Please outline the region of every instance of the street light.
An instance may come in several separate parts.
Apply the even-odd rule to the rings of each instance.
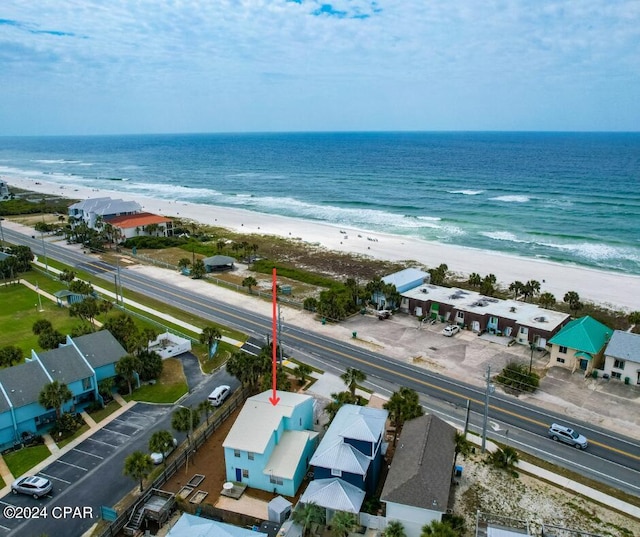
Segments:
[[[482,436],[482,441],[481,450],[483,454],[486,448],[486,444],[487,424],[488,420],[489,400],[490,395],[495,392],[495,386],[490,383],[490,366],[491,365],[487,366],[486,379],[485,399],[484,408],[484,414]]]

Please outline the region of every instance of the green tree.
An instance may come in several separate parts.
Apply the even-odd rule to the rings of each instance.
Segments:
[[[318,305],[318,301],[316,298],[312,297],[308,297],[304,299],[303,304],[303,309],[307,311],[315,312],[317,309]]]
[[[333,393],[331,395],[332,401],[327,404],[324,409],[329,417],[329,422],[333,421],[334,418],[340,408],[346,404],[356,404],[356,400],[354,396],[348,391],[343,391],[345,392]]]
[[[0,348],[0,366],[5,367],[9,367],[17,364],[21,362],[23,358],[22,350],[16,346],[11,345]]]
[[[366,381],[367,377],[365,373],[357,369],[353,368],[347,368],[343,374],[340,377],[348,388],[353,398],[355,398],[355,394],[358,383],[362,383]]]
[[[574,291],[568,291],[564,296],[563,301],[568,304],[570,311],[574,314],[584,307],[580,300],[579,294]]]
[[[424,414],[424,410],[420,404],[419,397],[415,390],[405,387],[401,387],[399,391],[393,393],[390,399],[382,407],[389,411],[389,416],[395,428],[393,443],[396,444],[398,433],[405,421],[418,417]]]
[[[72,304],[69,308],[69,315],[72,317],[78,317],[84,321],[88,322],[93,327],[95,318],[99,312],[98,301],[93,297],[89,296],[80,301]]]
[[[160,430],[153,433],[149,439],[148,446],[149,451],[153,453],[162,453],[163,455],[163,462],[166,468],[166,458],[164,454],[169,451],[173,446],[174,438],[170,431],[166,430]]]
[[[480,287],[480,286],[482,282],[482,277],[477,273],[474,272],[469,275],[468,282],[467,282],[470,286],[475,287]]]
[[[90,283],[80,280],[73,280],[69,285],[69,290],[74,293],[82,295],[91,295],[94,291],[93,287]]]
[[[205,414],[206,423],[208,426],[209,422],[209,417],[213,410],[213,407],[208,399],[205,399],[199,403],[197,407],[197,411],[201,414]]]
[[[325,318],[339,321],[345,318],[348,311],[349,295],[344,288],[342,290],[335,288],[321,291],[318,303],[317,310],[319,315]]]
[[[145,350],[138,353],[137,356],[139,363],[139,369],[138,371],[141,381],[148,381],[156,379],[161,376],[164,364],[161,356],[157,352]]]
[[[545,292],[540,295],[538,299],[538,303],[541,307],[546,308],[552,308],[556,303],[556,298],[551,292]]]
[[[181,258],[178,262],[178,268],[181,270],[188,268],[191,264],[191,262],[188,258],[184,257],[186,258]]]
[[[203,261],[201,259],[197,259],[192,265],[191,274],[192,279],[201,279],[206,272],[206,268]]]
[[[493,296],[495,293],[495,276],[491,275],[486,275],[483,279],[480,286],[480,291],[483,295],[488,296]]]
[[[46,408],[54,408],[56,412],[56,418],[59,419],[62,413],[62,407],[66,401],[72,398],[72,394],[67,385],[56,380],[45,385],[39,395],[38,401],[40,405]]]
[[[387,524],[383,532],[383,537],[406,537],[406,533],[403,525],[400,521],[396,520],[390,520]]]
[[[66,283],[68,287],[70,283],[75,279],[76,275],[72,270],[68,269],[64,269],[60,274],[59,276],[59,280]]]
[[[244,387],[256,388],[262,376],[270,372],[272,367],[272,359],[268,354],[262,353],[257,356],[250,355],[242,351],[237,351],[231,355],[226,364],[226,369],[229,374],[237,378]]]
[[[540,283],[535,280],[528,280],[524,285],[522,293],[526,302],[528,298],[533,297],[540,291]]]
[[[143,481],[151,472],[153,468],[153,461],[149,455],[140,451],[135,451],[125,459],[124,469],[123,472],[125,476],[131,477],[134,481],[139,482],[140,492],[143,492]]]
[[[352,513],[344,511],[336,511],[331,520],[331,534],[335,537],[347,537],[349,533],[359,528],[359,524],[356,515]]]
[[[505,446],[503,449],[499,448],[490,455],[490,460],[492,464],[498,468],[504,469],[512,472],[519,460],[517,451],[512,446]]]
[[[106,321],[103,326],[104,329],[109,331],[114,337],[129,353],[134,352],[138,345],[138,329],[133,319],[128,315],[124,313],[119,314],[114,316],[110,316]]]
[[[302,533],[303,537],[309,537],[313,524],[318,524],[325,525],[325,509],[312,502],[303,504],[299,503],[291,516],[294,523],[302,526]]]
[[[633,311],[635,312],[631,312],[628,316],[628,322],[632,325],[636,325],[640,324],[640,311]]]
[[[139,371],[141,365],[137,356],[129,354],[119,359],[115,366],[116,373],[121,376],[126,380],[128,387],[128,393],[132,394],[132,382],[134,378],[134,374]]]
[[[256,279],[252,276],[247,276],[247,277],[243,279],[242,284],[243,287],[247,287],[250,295],[252,292],[252,288],[258,285],[258,283]]]
[[[208,357],[211,358],[212,356],[212,350],[214,343],[221,339],[222,335],[219,329],[213,326],[205,326],[202,330],[199,339],[201,344],[207,344],[208,353]]]
[[[180,407],[173,412],[171,421],[171,425],[173,429],[179,432],[186,433],[189,445],[191,444],[191,433],[198,427],[200,420],[200,413],[195,409],[183,407]]]
[[[447,522],[435,520],[432,520],[429,524],[422,527],[421,537],[459,537],[459,535]]]
[[[289,377],[286,372],[282,366],[278,365],[276,369],[276,389],[283,391],[291,391],[291,383]],[[272,370],[270,370],[270,374],[264,374],[261,379],[261,389],[264,391],[271,389],[273,385],[273,381]]]
[[[299,382],[300,385],[304,385],[307,377],[311,374],[313,370],[308,364],[304,363],[300,363],[296,369],[295,367],[294,373]]]
[[[509,289],[513,294],[514,301],[515,300],[517,300],[519,296],[523,294],[524,290],[524,284],[520,281],[514,281],[509,285]]]
[[[463,457],[467,457],[472,451],[472,443],[469,441],[464,433],[459,431],[456,431],[454,439],[455,440],[454,463],[454,468],[457,461],[458,455],[462,455]]]
[[[448,266],[445,264],[440,264],[438,267],[427,270],[430,275],[430,280],[432,284],[437,285],[445,285],[448,275]]]
[[[107,377],[98,382],[98,390],[103,399],[108,402],[114,398],[112,392],[114,385],[115,387],[115,382],[113,377]]]
[[[44,350],[48,350],[57,348],[61,344],[66,342],[66,338],[63,334],[56,330],[48,330],[41,333],[38,338],[38,345]]]
[[[44,332],[53,330],[53,327],[51,323],[48,319],[37,319],[32,326],[32,330],[33,334],[38,335]]]

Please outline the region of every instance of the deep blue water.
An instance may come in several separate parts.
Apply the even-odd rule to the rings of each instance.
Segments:
[[[422,238],[429,240],[640,275],[640,133],[297,133],[293,134],[171,135],[0,138],[0,176],[23,176],[57,182],[61,185],[116,189],[127,192],[329,222],[341,226]]]

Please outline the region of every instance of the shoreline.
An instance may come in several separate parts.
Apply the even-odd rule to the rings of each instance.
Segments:
[[[9,186],[40,193],[68,198],[86,199],[106,196],[137,201],[145,211],[164,216],[192,220],[205,224],[228,229],[239,233],[273,235],[324,248],[328,250],[367,256],[377,259],[400,262],[413,261],[431,268],[445,263],[452,272],[466,276],[475,271],[481,275],[495,274],[499,285],[506,288],[514,281],[539,280],[542,292],[551,292],[560,303],[567,291],[576,291],[581,299],[612,309],[628,312],[640,309],[640,276],[609,272],[546,260],[520,257],[502,253],[440,243],[289,217],[259,213],[240,208],[231,208],[177,201],[172,201],[102,189],[82,187],[72,189],[49,181],[2,176]]]

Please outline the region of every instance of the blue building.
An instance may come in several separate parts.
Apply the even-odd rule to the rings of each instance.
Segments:
[[[56,380],[67,385],[73,397],[63,405],[63,411],[78,411],[92,401],[101,399],[98,390],[98,382],[102,379],[115,376],[115,363],[127,353],[109,331],[102,331],[74,338],[67,336],[67,341],[56,349],[38,353],[32,350],[32,356],[23,363],[12,367],[0,369],[0,449],[7,449],[20,441],[22,433],[41,434],[55,421],[55,409],[47,409],[38,404],[39,394],[46,385]]]
[[[313,431],[313,417],[314,399],[307,395],[280,391],[276,392],[280,400],[275,406],[269,400],[273,392],[269,390],[247,399],[238,417],[223,443],[227,480],[244,483],[251,487],[291,497],[295,495],[307,471],[310,459],[317,444],[318,433]]]
[[[374,494],[379,480],[383,457],[388,445],[384,441],[385,426],[388,415],[387,410],[351,405],[345,405],[340,408],[311,460],[311,464],[314,468],[314,480],[334,478],[336,477],[359,488],[369,494]]]

